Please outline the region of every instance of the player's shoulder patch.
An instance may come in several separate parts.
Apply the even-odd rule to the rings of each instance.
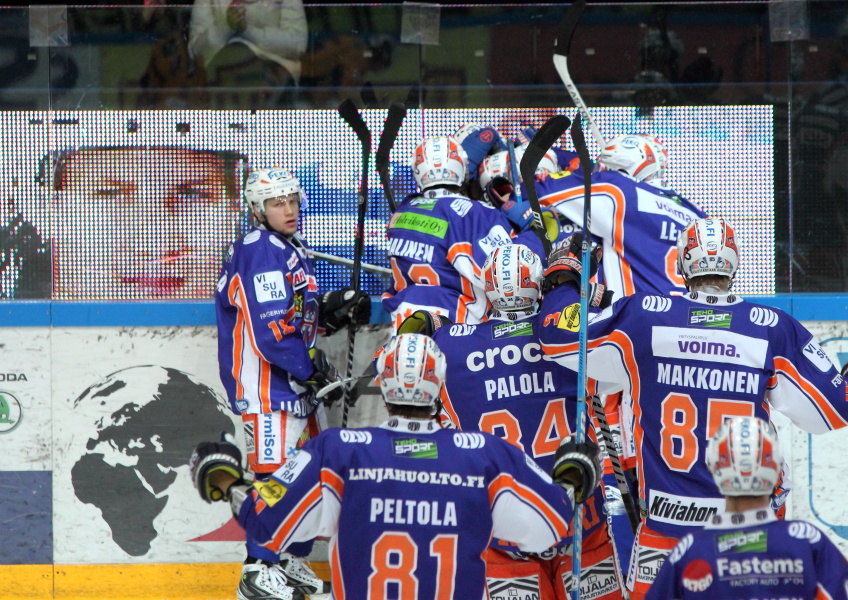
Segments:
[[[576,302],[562,309],[555,327],[574,332],[578,332],[580,328],[580,302]]]
[[[254,243],[260,239],[263,231],[257,229],[252,231],[243,237],[243,245],[248,245]]]
[[[277,482],[272,479],[267,481],[257,481],[252,484],[262,499],[269,507],[273,507],[286,493],[286,487]]]
[[[787,528],[789,535],[797,539],[804,539],[808,540],[812,543],[816,543],[822,538],[822,532],[814,524],[803,521],[792,521],[788,523],[788,528]]]
[[[301,449],[279,469],[273,474],[273,478],[285,485],[291,485],[309,464],[312,459],[312,455],[307,451]]]
[[[338,431],[339,439],[345,443],[366,444],[371,444],[373,440],[372,432],[366,430],[346,429],[341,429]]]
[[[285,300],[287,296],[285,277],[282,271],[276,270],[255,274],[253,278],[254,288],[254,292],[257,302],[262,303],[273,301]]]

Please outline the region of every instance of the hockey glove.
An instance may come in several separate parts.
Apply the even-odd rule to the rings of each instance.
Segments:
[[[495,147],[505,150],[507,146],[498,131],[491,127],[484,126],[480,127],[475,127],[460,143],[466,154],[468,162],[467,167],[467,171],[471,179],[476,179],[478,175],[478,166]]]
[[[329,406],[342,399],[344,392],[344,381],[337,369],[330,363],[323,351],[317,348],[309,349],[309,355],[313,363],[314,371],[308,380],[304,381],[297,380],[302,386],[312,391],[316,399],[323,401],[325,405]]]
[[[561,232],[561,225],[557,213],[551,209],[542,209],[541,214],[547,237],[552,243],[555,243]]]
[[[545,283],[550,287],[554,287],[566,281],[572,280],[579,284],[583,267],[582,262],[582,246],[584,238],[583,233],[574,233],[553,248],[548,257],[548,267],[544,274]],[[590,278],[597,273],[597,269],[602,257],[602,248],[597,245],[593,245],[590,251]]]
[[[424,335],[432,337],[435,331],[453,323],[445,316],[441,315],[424,310],[418,310],[404,320],[398,328],[397,335],[409,333],[420,333]]]
[[[843,378],[848,378],[848,362],[846,362],[845,366],[844,364],[841,370],[841,374]]]
[[[319,301],[319,320],[327,335],[331,334],[352,323],[359,325],[367,324],[370,320],[371,314],[371,300],[368,294],[348,287],[340,290],[325,293]]]
[[[599,446],[588,439],[582,444],[578,444],[574,435],[570,435],[562,440],[555,454],[555,460],[551,475],[555,483],[559,485],[565,489],[574,502],[582,503],[593,493],[603,474]]]
[[[223,431],[220,442],[203,442],[196,447],[190,459],[190,471],[194,485],[202,499],[209,503],[228,499],[227,491],[232,484],[244,483],[244,471],[241,465],[242,455],[235,443],[235,439],[229,434]]]

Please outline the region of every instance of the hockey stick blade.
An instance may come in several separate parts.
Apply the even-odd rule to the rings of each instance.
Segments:
[[[526,189],[531,209],[533,213],[533,222],[532,227],[540,239],[546,254],[550,253],[552,240],[548,239],[542,217],[542,213],[535,185],[535,172],[540,162],[546,153],[568,128],[571,123],[569,119],[563,115],[555,115],[544,124],[536,133],[531,140],[522,158],[520,165],[520,173]]]
[[[605,141],[597,125],[591,116],[581,94],[572,80],[568,66],[567,57],[570,51],[573,36],[586,5],[585,0],[576,0],[568,9],[557,31],[553,52],[553,63],[566,89],[580,113],[586,121],[593,137],[601,150],[605,145]]]
[[[390,153],[406,115],[407,109],[403,104],[393,103],[389,109],[380,138],[377,152],[375,158],[375,166],[392,214],[396,209],[393,192],[390,185],[389,160]]]
[[[568,56],[574,32],[585,8],[586,4],[586,0],[576,0],[571,4],[557,30],[554,48],[554,54],[566,57]]]

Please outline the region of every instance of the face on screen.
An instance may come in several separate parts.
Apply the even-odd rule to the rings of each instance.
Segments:
[[[106,148],[74,151],[66,155],[61,168],[60,183],[52,198],[51,226],[54,254],[54,299],[129,299],[208,298],[212,296],[223,249],[236,238],[240,218],[239,203],[226,181],[240,180],[226,171],[235,169],[234,162],[212,152],[176,148]]]

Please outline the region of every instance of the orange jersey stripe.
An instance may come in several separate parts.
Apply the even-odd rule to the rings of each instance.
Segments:
[[[285,541],[290,537],[292,533],[306,513],[318,503],[320,502],[322,493],[320,482],[306,492],[300,501],[290,513],[277,530],[271,542],[266,546],[274,551],[278,551]]]
[[[815,386],[811,384],[805,379],[801,375],[790,361],[783,357],[774,357],[775,370],[785,375],[799,387],[816,405],[824,416],[831,429],[839,429],[848,425],[848,423],[833,407],[828,400]]]
[[[489,485],[488,490],[491,507],[494,505],[496,497],[500,494],[508,491],[515,494],[534,507],[553,525],[555,533],[560,539],[565,537],[568,533],[568,526],[565,520],[563,520],[559,514],[540,497],[532,491],[515,481],[511,475],[505,474],[499,474]]]
[[[633,279],[632,269],[628,261],[624,257],[624,247],[623,243],[624,221],[626,206],[625,198],[619,187],[609,184],[604,183],[592,185],[592,195],[607,195],[612,199],[614,206],[613,229],[611,242],[614,250],[618,256],[621,264],[622,278],[624,285],[623,295],[628,296],[635,293],[635,285]],[[581,186],[548,195],[540,199],[540,205],[551,206],[563,201],[570,200],[583,196],[585,190]]]
[[[336,473],[330,469],[326,468],[322,468],[320,478],[322,485],[326,486],[331,489],[341,502],[344,490],[344,480]]]

